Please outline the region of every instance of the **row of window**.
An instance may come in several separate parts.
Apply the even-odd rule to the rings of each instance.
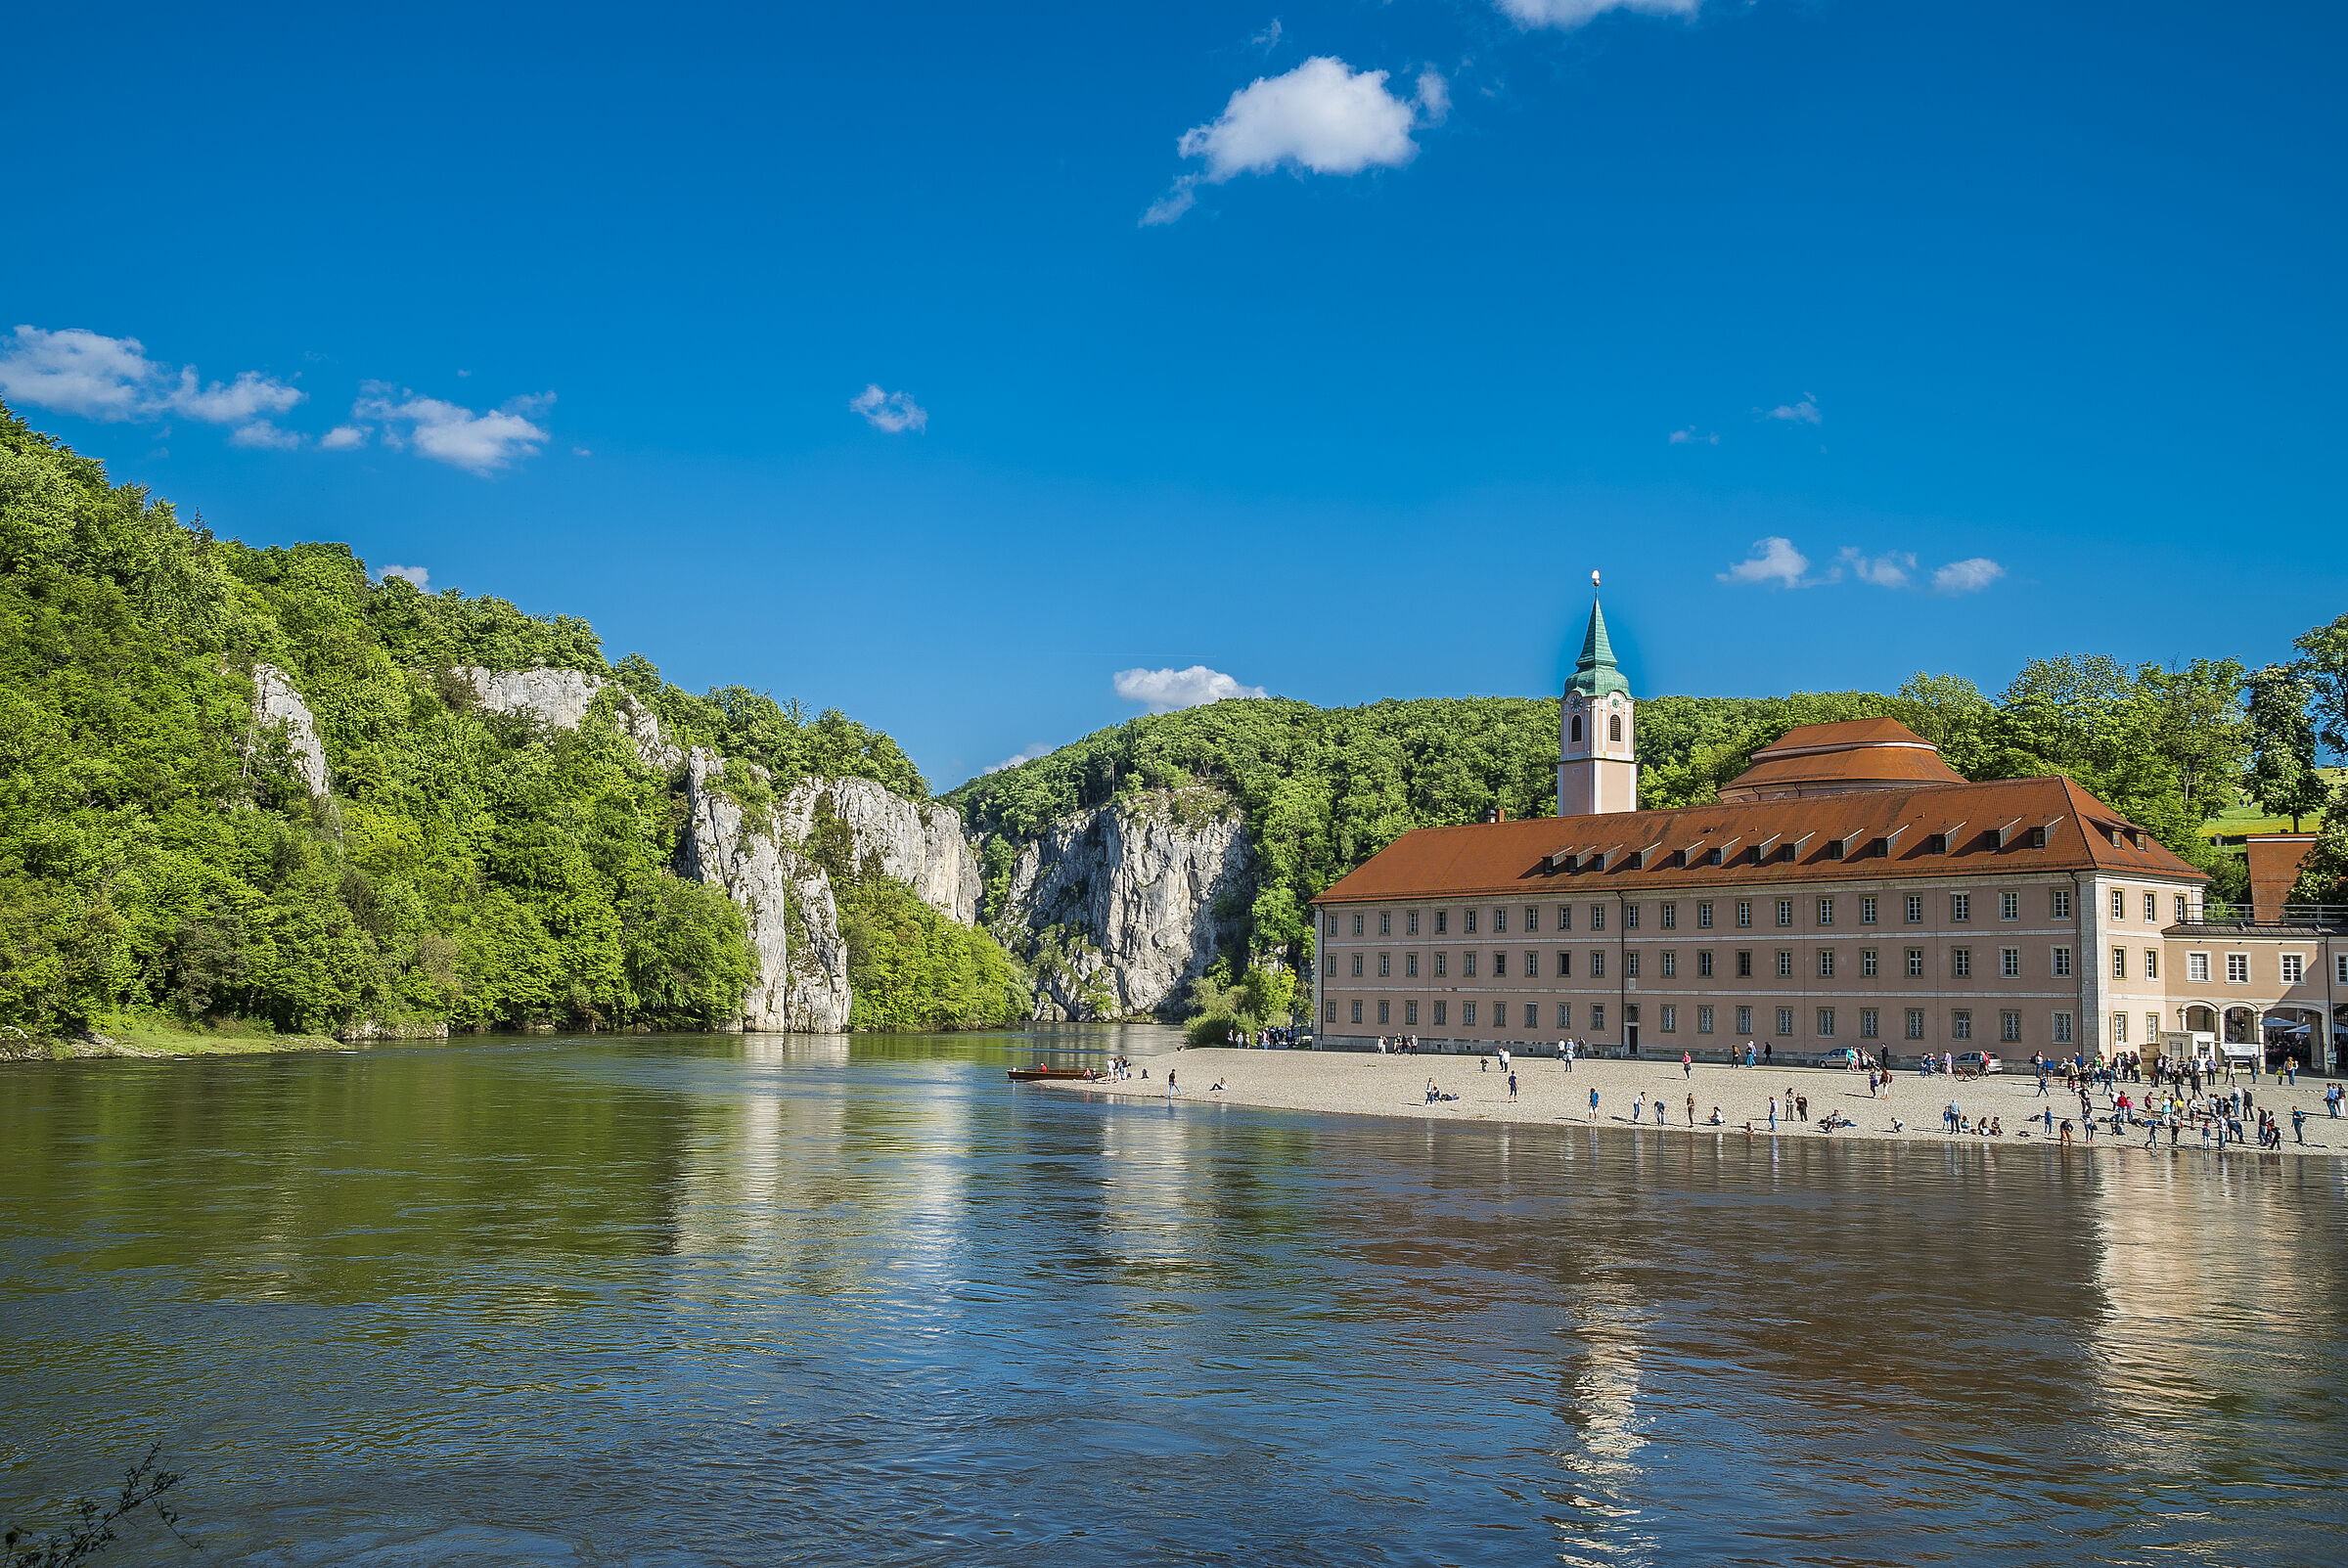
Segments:
[[[1351,934],[1357,938],[1369,934],[1368,921],[1375,918],[1377,936],[1393,935],[1394,911],[1351,913]],[[1925,894],[1898,895],[1893,901],[1906,923],[1922,923],[1925,918]],[[1815,925],[1829,928],[1836,923],[1838,899],[1820,895],[1809,901]],[[1949,921],[1966,924],[1972,920],[1974,893],[1948,893]],[[2022,894],[2016,890],[1997,893],[1997,918],[2014,921],[2022,918]],[[2071,918],[2071,891],[2049,888],[2049,916],[2057,920]],[[1857,897],[1858,924],[1880,923],[1881,900],[1874,895]],[[1774,923],[1781,928],[1795,925],[1798,900],[1786,898],[1774,900]],[[1734,922],[1738,928],[1754,926],[1757,900],[1733,900]],[[1716,926],[1717,901],[1693,901],[1694,925],[1699,929]],[[1678,929],[1680,904],[1668,900],[1656,906],[1659,929]],[[1529,933],[1543,929],[1543,905],[1523,905],[1519,928]],[[1510,906],[1491,906],[1489,931],[1499,935],[1510,930],[1512,911]],[[1608,903],[1587,904],[1587,930],[1606,930]],[[1575,929],[1573,904],[1553,905],[1555,930]],[[1621,906],[1624,927],[1640,929],[1643,905],[1627,902]],[[1460,910],[1462,934],[1477,934],[1482,910]],[[1421,911],[1402,911],[1405,935],[1421,935]],[[1450,910],[1434,910],[1432,934],[1449,934]],[[1326,916],[1326,934],[1338,938],[1344,917],[1332,910]],[[2185,918],[2185,899],[2179,895],[2179,920]],[[2154,895],[2146,893],[2147,910]],[[1844,909],[1854,900],[1842,899]]]
[[[1543,1005],[1493,998],[1484,1004],[1468,999],[1459,1002],[1459,1027],[1536,1031],[1543,1029]],[[1376,1024],[1421,1027],[1421,1003],[1415,1000],[1400,1003],[1401,1018],[1393,1017],[1395,1004],[1381,999],[1373,1005],[1358,1000],[1350,1003],[1350,1022],[1367,1023],[1366,1006],[1374,1006]],[[2010,1045],[2024,1041],[2023,1013],[2018,1009],[2001,1009],[1997,1015],[1997,1041]],[[1953,1043],[1974,1040],[1974,1008],[1951,1008],[1945,1037]],[[1841,1009],[1820,1006],[1813,1010],[1814,1039],[1837,1039]],[[1904,1040],[1920,1041],[1927,1039],[1927,1010],[1907,1008],[1899,1021]],[[1874,1008],[1856,1008],[1858,1039],[1882,1039],[1882,1010]],[[2057,1010],[2050,1016],[2049,1040],[2056,1046],[2074,1043],[2073,1014]],[[1693,1007],[1693,1034],[1714,1035],[1720,1010],[1709,1004]],[[1776,1007],[1774,1037],[1797,1038],[1797,1008]],[[1733,1008],[1736,1036],[1753,1037],[1756,1010],[1751,1005]],[[1607,1005],[1600,1003],[1584,1006],[1585,1029],[1599,1033],[1606,1029]],[[1656,1009],[1661,1033],[1679,1033],[1681,1007],[1667,1003]],[[1562,1031],[1576,1028],[1574,1004],[1554,1005],[1555,1029]],[[1440,999],[1429,1004],[1431,1026],[1450,1027],[1450,1003]],[[2114,1013],[2115,1041],[2126,1044],[2127,1015]],[[1326,1007],[1326,1023],[1338,1023],[1338,1004],[1331,1001]],[[1639,1006],[1625,1007],[1625,1023],[1637,1026]],[[2145,1014],[2147,1031],[2157,1032],[2159,1014]]]
[[[2149,924],[2158,924],[2160,919],[2160,895],[2156,890],[2142,890],[2143,920]],[[2126,920],[2129,901],[2127,889],[2116,887],[2109,890],[2110,918],[2114,920]],[[2173,894],[2174,923],[2187,923],[2190,916],[2190,905],[2187,894]]]
[[[1966,946],[1947,950],[1950,978],[1973,978],[1973,950]],[[2023,978],[2021,947],[1999,948],[1997,976],[2011,979]],[[2073,949],[2064,945],[2050,948],[2050,973],[2058,979],[2073,975]],[[1824,947],[1815,951],[1816,975],[1825,980],[1838,976],[1837,950]],[[1607,951],[1588,950],[1582,977],[1603,980],[1607,974]],[[1879,949],[1858,949],[1858,975],[1864,978],[1880,977]],[[1525,949],[1514,972],[1526,980],[1543,977],[1540,952]],[[1926,949],[1904,949],[1905,976],[1918,979],[1925,975]],[[1554,978],[1575,979],[1575,954],[1559,949],[1554,953]],[[1512,970],[1509,950],[1491,950],[1488,973],[1491,978],[1507,978]],[[1479,978],[1479,951],[1469,949],[1459,954],[1459,978]],[[1734,976],[1746,979],[1755,975],[1753,950],[1734,951]],[[1655,954],[1661,978],[1679,978],[1677,950],[1664,949]],[[1775,975],[1788,979],[1796,973],[1794,950],[1775,951]],[[1621,956],[1625,978],[1642,978],[1643,953],[1628,949]],[[1714,978],[1716,954],[1711,950],[1695,951],[1697,978]],[[1437,978],[1450,978],[1450,953],[1432,953],[1431,975]],[[1416,952],[1402,954],[1404,978],[1421,977],[1421,956]],[[1381,952],[1375,955],[1376,976],[1391,977],[1393,954]],[[2144,950],[2145,976],[2157,979],[2159,950]],[[2126,978],[2128,957],[2126,949],[2112,949],[2115,977]],[[1350,954],[1350,975],[1365,978],[1365,953]],[[1324,974],[1333,977],[1338,973],[1336,954],[1324,955]],[[2202,960],[2205,971],[2207,955],[2193,955]],[[2234,954],[2231,963],[2246,962]]]

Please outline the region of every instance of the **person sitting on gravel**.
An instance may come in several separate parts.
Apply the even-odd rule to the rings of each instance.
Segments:
[[[1896,1115],[1892,1118],[1892,1131],[1896,1134],[1904,1133],[1905,1127],[1904,1121]]]
[[[1723,1125],[1724,1118],[1721,1108],[1716,1105],[1712,1108],[1708,1124],[1717,1127]]]

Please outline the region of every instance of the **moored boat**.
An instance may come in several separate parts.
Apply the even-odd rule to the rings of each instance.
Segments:
[[[1016,1068],[1009,1070],[1008,1077],[1013,1082],[1092,1080],[1098,1076],[1096,1070],[1089,1068],[1054,1068],[1039,1064],[1032,1068]]]

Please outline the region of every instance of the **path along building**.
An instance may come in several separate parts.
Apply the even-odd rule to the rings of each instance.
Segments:
[[[1378,1036],[1415,1035],[1427,1051],[1478,1051],[1570,1038],[1648,1054],[1724,1056],[1749,1040],[1799,1059],[1841,1046],[1911,1060],[1924,1053],[2112,1056],[2186,1030],[2261,1043],[2274,1019],[2305,1020],[2293,1053],[2313,1071],[2330,1068],[2334,1028],[2348,1026],[2348,933],[2328,924],[2205,919],[2202,874],[2106,804],[2062,777],[1969,783],[1946,765],[1931,744],[1889,718],[1797,728],[1759,753],[1711,806],[1639,810],[1636,708],[1595,604],[1582,654],[1560,699],[1559,817],[1422,829],[1404,834],[1320,896],[1314,1011],[1324,1049],[1370,1049]]]

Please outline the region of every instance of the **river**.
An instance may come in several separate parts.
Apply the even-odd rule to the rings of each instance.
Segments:
[[[1705,1139],[1581,1127],[1425,1126],[1188,1103],[1118,1104],[1005,1083],[1005,1065],[1167,1039],[1102,1028],[1031,1036],[508,1039],[320,1055],[63,1063],[0,1071],[0,1516],[23,1525],[160,1440],[201,1555],[138,1528],[104,1563],[1070,1563],[2335,1562],[2348,1513],[2348,1198],[2335,1161]]]

